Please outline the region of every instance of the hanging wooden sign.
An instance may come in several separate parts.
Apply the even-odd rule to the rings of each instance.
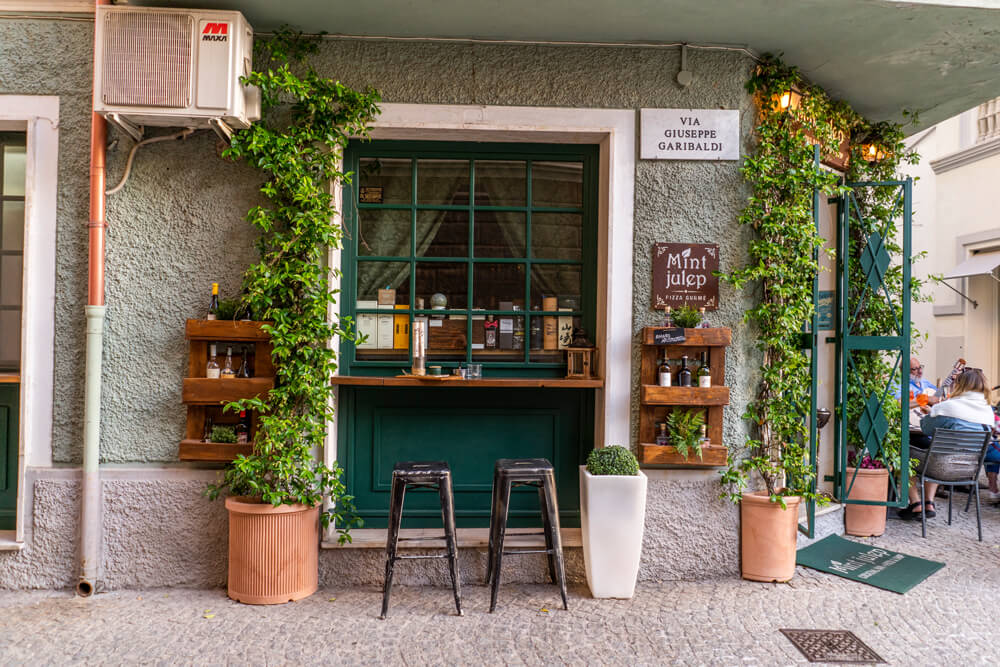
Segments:
[[[656,243],[653,249],[653,271],[652,288],[654,309],[676,308],[686,304],[696,308],[704,307],[708,310],[718,309],[719,279],[712,273],[719,270],[718,244],[665,243]]]

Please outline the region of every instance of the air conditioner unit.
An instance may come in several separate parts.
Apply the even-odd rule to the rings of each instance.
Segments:
[[[145,7],[98,5],[97,10],[94,97],[94,110],[138,138],[144,126],[211,128],[225,136],[231,134],[232,129],[249,127],[251,122],[260,118],[260,96],[258,88],[242,86],[239,78],[250,73],[252,64],[253,30],[241,13],[234,11],[189,10]]]

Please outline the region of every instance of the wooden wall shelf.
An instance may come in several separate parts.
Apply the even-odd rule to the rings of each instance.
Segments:
[[[731,344],[731,329],[725,328],[684,329],[685,338],[683,342],[667,345],[655,345],[654,333],[658,327],[648,327],[643,330],[640,384],[639,460],[641,464],[699,468],[725,466],[729,450],[722,444],[723,407],[729,404],[730,389],[724,385],[726,347]],[[685,459],[673,446],[655,445],[656,423],[664,421],[671,410],[703,408],[706,413],[707,436],[712,444],[703,447],[703,457],[693,455]],[[693,359],[705,351],[709,354],[711,387],[660,387],[657,383],[657,367],[664,352],[673,360],[685,355]]]
[[[189,375],[182,380],[182,402],[187,405],[187,420],[185,438],[179,445],[179,459],[185,461],[230,461],[240,454],[249,455],[253,445],[245,443],[216,443],[203,441],[206,421],[211,417],[216,425],[225,425],[236,420],[238,415],[222,412],[223,404],[237,400],[256,397],[267,393],[274,387],[275,379],[271,354],[272,348],[268,334],[262,329],[266,322],[221,320],[186,320],[185,334],[189,342]],[[252,362],[252,378],[205,378],[209,347],[212,342],[218,344],[217,356],[220,366],[224,361],[226,344],[232,344],[234,354],[234,366],[239,362],[242,348],[246,346],[248,355]],[[256,415],[250,414],[250,439],[252,443],[257,424]]]

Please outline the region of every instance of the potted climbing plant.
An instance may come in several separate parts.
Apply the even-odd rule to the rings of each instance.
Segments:
[[[268,202],[250,209],[246,219],[259,231],[259,261],[245,270],[242,305],[263,320],[271,342],[276,381],[268,395],[228,403],[228,410],[255,410],[258,414],[252,454],[238,456],[226,470],[222,482],[207,489],[210,498],[225,493],[230,522],[228,595],[245,603],[271,604],[299,599],[315,592],[318,578],[318,525],[338,527],[341,541],[348,539],[348,530],[359,523],[337,465],[326,466],[313,453],[322,451],[327,425],[332,414],[330,378],[336,367],[336,346],[329,343],[337,337],[352,336],[349,324],[328,320],[335,298],[330,282],[331,271],[323,265],[327,248],[340,248],[342,229],[334,222],[335,209],[331,189],[350,176],[340,169],[342,151],[351,137],[367,136],[368,127],[378,112],[379,95],[375,90],[357,91],[317,73],[307,60],[317,49],[317,40],[283,29],[269,39],[256,42],[256,69],[245,78],[243,84],[260,88],[264,119],[237,133],[223,156],[246,161],[263,172],[266,179],[260,190]],[[330,509],[319,512],[325,496]]]
[[[587,581],[594,598],[631,598],[634,593],[641,555],[644,525],[647,478],[640,470],[636,458],[629,449],[617,445],[591,450],[585,466],[580,466],[581,523]]]
[[[800,346],[802,327],[813,315],[813,282],[819,270],[818,253],[824,240],[818,235],[812,213],[814,192],[833,195],[839,192],[836,173],[814,168],[814,153],[807,132],[822,146],[839,146],[839,136],[848,135],[856,116],[842,105],[833,105],[821,90],[803,85],[796,70],[773,57],[765,57],[746,85],[759,107],[755,152],[746,157],[741,171],[753,190],[739,221],[753,230],[748,263],[723,276],[733,287],[751,289],[760,298],[744,317],[758,332],[758,344],[763,360],[759,385],[743,416],[751,428],[743,454],[731,456],[722,475],[725,496],[741,506],[741,575],[748,580],[787,581],[794,575],[799,502],[808,499],[824,500],[816,491],[814,470],[809,459],[807,427],[802,416],[808,414],[811,380],[808,357]],[[795,108],[781,104],[782,95],[795,85],[803,92],[800,104]]]

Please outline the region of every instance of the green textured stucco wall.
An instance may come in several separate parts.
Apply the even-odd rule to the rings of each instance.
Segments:
[[[217,279],[226,295],[236,291],[243,268],[253,259],[253,237],[242,217],[258,199],[259,175],[247,167],[221,160],[215,134],[201,131],[186,141],[154,144],[139,150],[128,186],[108,200],[107,321],[101,453],[107,463],[175,462],[185,414],[179,393],[188,358],[182,322],[205,312],[209,282]],[[318,61],[320,70],[353,86],[376,86],[389,103],[465,104],[636,109],[650,107],[740,109],[743,141],[749,139],[753,109],[743,86],[753,64],[744,53],[692,49],[688,61],[696,82],[684,90],[673,81],[680,64],[678,49],[427,43],[333,39],[324,42]],[[56,462],[79,463],[82,447],[84,310],[87,278],[88,159],[92,22],[0,19],[0,94],[58,94],[61,99],[57,265],[55,394],[53,449]],[[632,381],[634,445],[639,329],[660,319],[650,308],[651,246],[656,241],[718,242],[724,270],[744,260],[748,235],[735,224],[747,194],[736,162],[637,161],[635,176]],[[649,490],[644,556],[640,577],[645,580],[694,579],[737,571],[735,509],[719,500],[715,471],[652,474]],[[724,430],[727,445],[740,444],[746,431],[740,420],[760,361],[741,318],[748,300],[723,285],[720,310],[709,315],[713,324],[734,328],[734,343],[727,356],[727,383],[732,389]],[[19,561],[39,563],[30,574],[4,573],[4,559],[0,557],[0,587],[69,580],[66,571],[38,574],[46,559],[23,551]],[[163,496],[163,481],[128,487],[131,512],[155,511]],[[367,556],[352,550],[323,553],[324,571],[343,573],[346,582]],[[120,178],[131,142],[112,128],[108,164],[109,188]],[[176,496],[198,509],[200,483],[176,482]],[[110,579],[107,586],[177,584],[151,572],[140,581]],[[217,509],[173,516],[204,534],[199,512],[217,515]],[[191,575],[186,585],[215,585],[215,578]],[[419,570],[412,582],[437,581],[433,570]],[[203,548],[214,554],[218,540],[206,538]],[[176,570],[182,563],[165,562],[159,572]],[[122,551],[110,543],[105,554]],[[35,513],[53,511],[36,504]]]

